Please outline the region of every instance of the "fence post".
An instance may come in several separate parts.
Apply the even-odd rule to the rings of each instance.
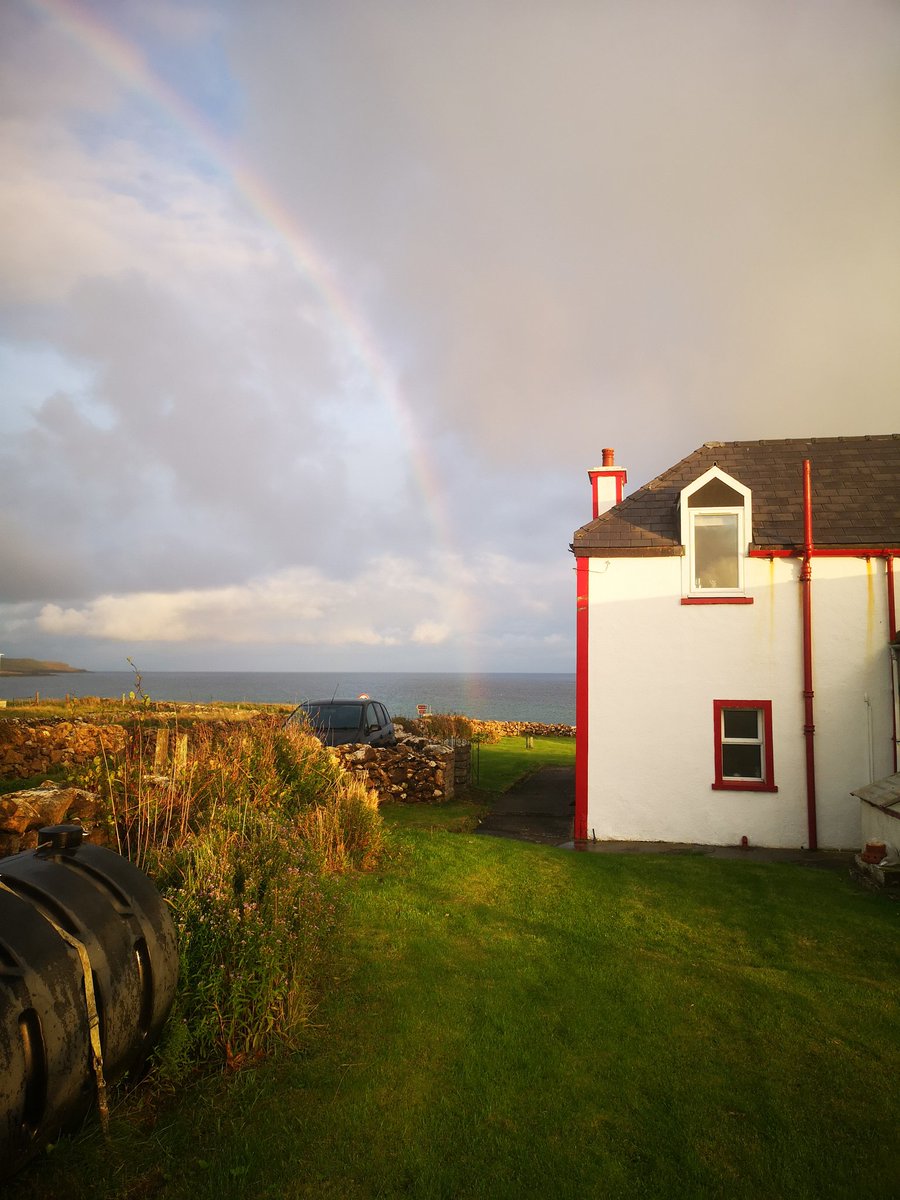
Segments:
[[[180,734],[176,736],[175,759],[175,774],[180,775],[186,773],[187,763],[187,759],[188,739],[187,734]]]
[[[168,730],[162,727],[157,730],[154,760],[154,772],[158,775],[164,774],[166,769],[168,757]]]

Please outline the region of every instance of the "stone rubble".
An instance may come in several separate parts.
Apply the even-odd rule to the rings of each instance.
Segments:
[[[354,744],[331,747],[331,753],[343,767],[363,780],[377,793],[380,803],[389,800],[412,803],[435,803],[453,797],[456,785],[455,759],[461,752],[468,756],[468,747],[458,750],[423,737],[398,732],[397,746],[385,747]]]
[[[96,725],[77,720],[59,719],[23,720],[0,720],[0,778],[27,778],[45,773],[58,766],[85,765],[98,756],[117,754],[124,749],[128,735],[124,727],[116,724]]]

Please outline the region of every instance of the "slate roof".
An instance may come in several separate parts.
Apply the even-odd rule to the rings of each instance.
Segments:
[[[751,489],[753,510],[753,548],[763,550],[803,547],[802,460],[811,459],[813,542],[819,548],[900,548],[900,434],[875,436],[726,442],[708,442],[601,516],[576,530],[572,549],[576,556],[630,556],[682,554],[678,501],[680,491],[714,465]]]

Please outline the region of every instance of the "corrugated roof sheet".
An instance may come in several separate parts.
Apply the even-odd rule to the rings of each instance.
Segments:
[[[576,531],[572,548],[576,556],[610,552],[622,556],[676,554],[681,552],[678,504],[680,491],[714,465],[751,489],[753,509],[753,547],[760,549],[794,548],[803,545],[802,461],[810,458],[814,545],[821,548],[865,547],[874,549],[900,546],[900,434],[851,437],[734,442],[708,442],[595,520]]]

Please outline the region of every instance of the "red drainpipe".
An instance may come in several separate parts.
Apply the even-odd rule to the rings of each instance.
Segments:
[[[888,630],[888,640],[892,644],[897,636],[894,568],[894,556],[889,554],[885,557],[887,581]],[[897,710],[896,705],[893,701],[894,681],[894,665],[891,661],[888,666],[891,672],[892,722],[893,735],[892,740],[893,772],[896,773],[898,769],[898,747]]]
[[[577,594],[576,607],[576,767],[574,834],[575,842],[587,840],[588,747],[589,727],[588,699],[589,695],[589,607],[590,558],[580,557],[576,559]]]
[[[800,577],[802,596],[802,639],[803,643],[804,703],[806,751],[806,773],[808,840],[810,850],[817,850],[817,833],[814,726],[812,650],[811,591],[811,562],[813,551],[810,472],[810,460],[804,459],[803,465],[804,543],[804,554]]]

